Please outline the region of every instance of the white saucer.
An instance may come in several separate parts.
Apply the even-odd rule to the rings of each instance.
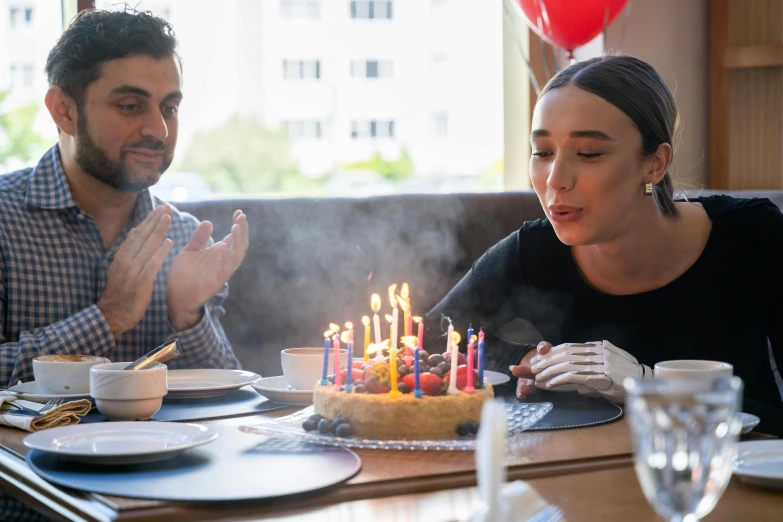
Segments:
[[[83,399],[92,400],[89,394],[47,394],[41,393],[35,380],[24,383],[19,383],[7,389],[6,391],[22,399],[33,402],[40,403],[45,403],[52,399],[59,398],[70,400],[78,400]]]
[[[156,461],[172,457],[187,449],[211,442],[219,436],[214,426],[195,424],[156,422],[112,422],[106,423],[82,424],[44,430],[25,436],[24,444],[30,448],[58,455],[71,460],[94,464],[126,464]]]
[[[186,369],[184,370],[169,370],[167,374],[168,392],[165,398],[198,398],[218,396],[250,384],[259,379],[260,375],[252,372],[240,370],[212,369]]]
[[[756,441],[739,442],[738,447],[738,454],[733,463],[733,473],[738,476],[744,482],[783,490],[783,440],[760,440]]]
[[[496,386],[508,382],[512,379],[506,374],[499,372],[484,370],[484,380],[493,386]]]
[[[283,376],[270,377],[262,378],[253,383],[252,386],[257,392],[271,401],[294,405],[309,405],[313,403],[313,390],[288,390]]]
[[[760,422],[759,417],[751,414],[741,412],[738,414],[742,423],[742,427],[741,434],[743,435],[748,433],[754,429]]]

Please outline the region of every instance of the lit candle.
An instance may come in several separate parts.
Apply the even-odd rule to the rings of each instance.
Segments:
[[[362,316],[362,322],[365,327],[364,337],[363,360],[365,362],[369,362],[369,356],[368,349],[370,342],[370,318],[366,316]]]
[[[466,392],[471,393],[475,391],[474,386],[474,348],[474,339],[472,333],[472,329],[469,329],[469,342],[467,350],[467,381],[465,389]]]
[[[340,336],[336,333],[333,338],[333,346],[335,374],[335,380],[334,389],[339,391],[341,387],[340,364]]]
[[[352,384],[353,350],[353,325],[350,321],[345,323],[346,330],[347,344],[347,354],[348,356],[347,371],[345,383],[345,391],[350,394],[353,388]]]
[[[330,338],[333,333],[331,330],[324,332],[325,339],[324,342],[324,352],[322,372],[322,377],[320,383],[322,385],[328,385],[328,378],[327,380],[328,373],[328,360],[330,353],[331,344],[330,342]]]
[[[424,325],[421,317],[416,317],[415,319],[418,324],[418,342],[417,347],[420,351],[424,348],[423,347]]]
[[[484,380],[483,376],[484,372],[484,365],[485,343],[485,335],[482,327],[478,335],[478,388],[484,388]]]
[[[449,324],[447,336],[447,350],[450,354],[451,360],[449,386],[447,392],[450,395],[455,395],[459,393],[457,386],[457,373],[458,351],[458,345],[455,341],[454,336],[459,335],[454,332],[453,324]]]
[[[381,303],[381,299],[379,294],[372,294],[371,299],[371,308],[374,313],[373,317],[373,321],[375,337],[375,344],[379,344],[382,342],[381,335],[380,321],[379,319],[378,312],[380,311]]]
[[[389,348],[389,352],[390,360],[389,358],[390,370],[390,382],[391,388],[389,392],[389,397],[395,397],[401,395],[401,393],[398,389],[397,380],[398,380],[397,359],[397,355],[398,349],[393,346]]]

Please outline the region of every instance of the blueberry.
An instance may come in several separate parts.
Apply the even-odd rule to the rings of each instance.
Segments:
[[[409,388],[405,383],[398,383],[398,389],[401,393],[406,394],[410,393],[411,390]]]
[[[351,437],[353,434],[353,430],[351,425],[347,423],[341,423],[337,428],[335,433],[339,437]]]
[[[429,370],[430,373],[442,378],[444,374],[444,372],[438,367],[434,367]]]
[[[427,361],[429,357],[429,353],[427,351],[421,350],[419,352],[419,357],[421,361]]]
[[[442,362],[437,365],[437,369],[438,367],[444,374],[450,371],[451,369],[451,364],[447,362]]]
[[[463,436],[469,435],[471,432],[471,427],[470,423],[466,423],[468,424],[461,424],[457,426],[457,431],[458,435]]]
[[[354,387],[361,385],[364,385],[364,381],[362,380],[356,380],[351,383],[355,386]]]
[[[320,420],[324,418],[321,414],[317,414],[317,413],[312,415],[307,419],[315,422],[316,426],[317,424]]]
[[[330,430],[330,423],[328,419],[323,418],[319,421],[317,426],[318,428],[319,433],[324,434],[328,434]]]
[[[339,421],[339,423],[348,422],[348,420],[344,415],[340,414],[339,414],[335,417],[334,421]]]
[[[429,371],[429,367],[426,363],[422,362],[421,364],[420,362],[420,373],[428,372]]]
[[[477,434],[479,430],[480,425],[479,422],[471,422],[470,425],[470,429],[473,434]]]
[[[334,375],[330,375],[327,377],[327,381],[332,384],[334,384],[335,380]]]
[[[354,393],[367,393],[367,389],[365,385],[363,384],[358,384],[360,385],[356,385],[354,389]]]
[[[302,425],[303,429],[307,431],[312,431],[316,429],[317,427],[317,422],[311,419],[307,419],[309,420],[304,421]]]
[[[398,367],[398,371],[399,377],[402,377],[410,373],[410,368],[404,364],[403,364]]]
[[[430,367],[436,366],[445,361],[445,360],[441,355],[435,354],[428,357],[427,362]]]

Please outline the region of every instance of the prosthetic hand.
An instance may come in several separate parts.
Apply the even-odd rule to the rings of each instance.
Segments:
[[[631,376],[651,379],[653,375],[650,367],[639,364],[636,358],[607,341],[599,341],[584,344],[572,343],[565,343],[552,348],[549,352],[543,355],[537,355],[531,359],[531,368],[537,388],[555,391],[575,391],[581,394],[604,397],[613,402],[624,402],[625,392],[622,382],[625,378]]]

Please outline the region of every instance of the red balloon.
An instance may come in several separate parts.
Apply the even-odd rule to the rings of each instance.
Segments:
[[[576,48],[589,42],[603,31],[605,25],[609,25],[623,9],[628,0],[518,0],[529,25],[541,36],[551,43],[566,50],[570,53]]]

